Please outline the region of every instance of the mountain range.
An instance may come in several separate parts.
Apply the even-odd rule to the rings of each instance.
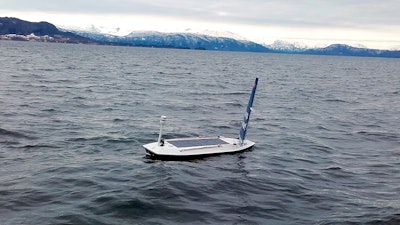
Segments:
[[[187,49],[206,50],[232,51],[249,52],[273,53],[296,54],[323,55],[348,56],[379,57],[400,58],[400,51],[383,50],[354,47],[343,44],[335,44],[322,48],[308,48],[294,44],[281,41],[276,41],[270,45],[265,45],[242,39],[238,36],[220,35],[218,33],[206,34],[191,31],[176,33],[165,33],[154,31],[136,31],[124,36],[120,36],[101,33],[95,29],[88,30],[76,29],[60,29],[48,22],[41,22],[37,23],[25,21],[16,18],[2,17],[0,20],[0,40],[16,40],[71,43],[98,44],[130,46],[165,48]]]

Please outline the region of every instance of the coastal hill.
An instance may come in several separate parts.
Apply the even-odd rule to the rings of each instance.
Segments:
[[[64,43],[76,43],[93,44],[98,42],[75,34],[70,32],[66,32],[60,31],[57,27],[50,23],[46,22],[30,22],[22,20],[16,18],[4,17],[0,17],[0,40],[8,40],[31,41],[53,42]]]
[[[227,37],[196,33],[166,33],[151,31],[133,32],[125,36],[119,36],[97,32],[94,30],[87,30],[89,31],[69,29],[60,30],[53,24],[46,22],[30,22],[8,17],[0,17],[0,40],[36,41],[43,42],[72,43],[113,45],[161,48],[189,49],[204,50],[232,51],[247,52],[273,53],[292,54],[319,55],[346,56],[375,57],[400,58],[400,51],[383,50],[353,47],[345,44],[335,44],[322,48],[310,48],[298,47],[292,44],[278,41],[271,45],[265,45],[245,40],[240,40],[234,37]]]

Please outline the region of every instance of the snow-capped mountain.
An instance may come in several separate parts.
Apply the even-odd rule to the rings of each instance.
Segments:
[[[286,51],[297,52],[301,52],[309,48],[304,44],[302,44],[298,42],[290,42],[281,40],[277,40],[273,43],[269,45],[264,45],[267,47],[276,51]]]
[[[117,36],[125,36],[131,32],[130,30],[125,29],[118,27],[112,27],[100,26],[90,25],[88,26],[77,27],[75,26],[58,26],[58,27],[60,30],[77,32],[88,33],[101,34],[105,35],[107,34]]]
[[[160,47],[171,48],[192,49],[211,50],[232,51],[240,51],[263,52],[271,52],[268,48],[254,42],[243,40],[239,40],[229,37],[221,37],[214,32],[214,36],[197,33],[184,32],[180,33],[166,33],[154,31],[135,31],[125,36],[118,36],[107,34],[102,34],[98,32],[79,31],[71,31],[81,36],[103,42],[114,43],[125,45],[149,47]]]
[[[228,31],[217,31],[209,30],[191,29],[193,28],[186,29],[182,32],[173,32],[143,31],[136,31],[128,32],[119,28],[115,28],[99,27],[92,25],[87,27],[61,27],[60,29],[78,34],[78,35],[98,41],[123,44],[124,45],[140,46],[163,47],[177,48],[194,49],[214,50],[237,51],[246,51],[269,52],[269,49],[262,45],[245,39],[244,37]]]
[[[394,51],[370,49],[357,47],[341,44],[333,44],[326,47],[318,47],[310,48],[303,44],[296,42],[293,43],[279,40],[269,45],[263,45],[250,41],[233,38],[234,34],[225,32],[225,36],[218,32],[212,32],[208,35],[192,30],[187,30],[186,32],[168,33],[153,31],[135,31],[125,36],[118,36],[107,34],[103,34],[96,32],[87,32],[71,31],[81,36],[102,42],[123,45],[149,47],[171,48],[190,49],[212,50],[229,51],[262,52],[271,53],[298,54],[327,55],[356,56],[379,57],[400,57],[400,51]]]
[[[304,52],[305,54],[326,55],[330,55],[357,56],[362,56],[381,57],[391,57],[399,53],[384,50],[370,49],[353,47],[348,45],[342,44],[333,44],[324,48],[310,49],[305,50]]]
[[[184,30],[183,34],[184,33],[188,33],[192,34],[205,35],[213,37],[222,37],[235,39],[238,40],[247,41],[249,40],[239,35],[232,32],[226,31],[205,30],[199,29],[187,28],[189,29]]]
[[[389,55],[389,57],[398,54],[396,50],[394,51],[370,49],[360,45],[348,46],[350,45],[337,44],[311,47],[299,42],[291,42],[283,40],[277,40],[270,44],[260,44],[228,31],[220,31],[193,29],[189,28],[181,32],[136,31],[131,32],[119,28],[101,27],[92,26],[80,28],[64,28],[64,30],[73,32],[81,36],[102,42],[125,45],[173,48],[194,49],[212,50],[235,51],[268,52],[299,54],[313,54],[336,55],[365,56],[370,56],[374,57],[384,55]]]

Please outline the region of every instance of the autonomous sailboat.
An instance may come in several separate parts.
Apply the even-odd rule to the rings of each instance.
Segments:
[[[234,138],[220,136],[210,137],[193,137],[185,138],[163,139],[162,136],[163,128],[166,122],[166,116],[161,116],[160,121],[160,129],[158,141],[143,145],[146,152],[151,158],[169,160],[181,160],[195,158],[201,158],[213,155],[240,152],[250,149],[255,145],[255,142],[246,139],[246,135],[254,100],[255,95],[258,83],[258,78],[256,78],[251,93],[250,97],[240,129],[238,137]]]

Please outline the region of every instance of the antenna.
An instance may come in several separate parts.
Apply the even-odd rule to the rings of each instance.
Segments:
[[[161,116],[160,119],[160,130],[158,140],[158,145],[161,146],[161,141],[163,128],[166,122],[167,117],[165,116]]]

